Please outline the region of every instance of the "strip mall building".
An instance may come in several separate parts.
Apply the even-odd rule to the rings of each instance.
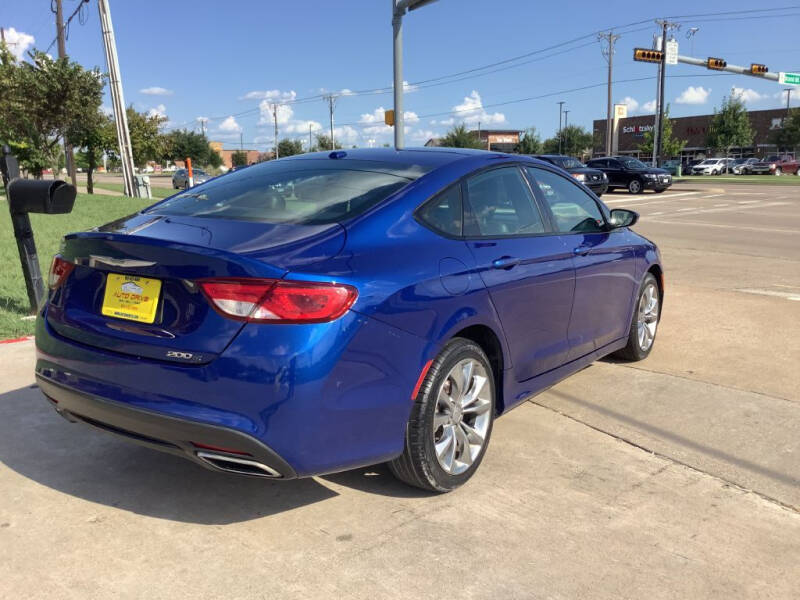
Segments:
[[[729,157],[764,157],[782,151],[771,140],[776,129],[780,129],[787,113],[785,108],[747,112],[754,134],[753,145],[742,148],[732,148]],[[672,118],[673,137],[687,141],[680,158],[688,159],[712,157],[718,155],[707,144],[707,136],[713,114],[696,116]],[[652,130],[654,125],[654,115],[623,117],[624,111],[618,110],[625,105],[615,105],[616,113],[612,130],[615,135],[616,154],[645,158],[650,158],[639,151],[638,147],[643,141],[645,132]],[[606,119],[594,120],[594,141],[593,156],[605,156]]]

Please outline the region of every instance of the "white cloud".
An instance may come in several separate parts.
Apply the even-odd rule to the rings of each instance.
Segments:
[[[461,122],[471,125],[480,122],[483,127],[505,123],[506,119],[504,113],[488,113],[483,107],[480,94],[474,89],[469,96],[464,97],[463,102],[454,106],[452,109],[453,117],[440,121],[439,124],[446,125],[452,125],[456,122]]]
[[[686,104],[697,105],[706,103],[712,89],[706,89],[701,86],[690,86],[685,90],[676,98],[675,102],[679,104]]]
[[[173,95],[173,91],[166,88],[155,86],[144,88],[139,90],[139,92],[146,95],[161,96],[169,96]]]
[[[275,90],[259,90],[251,91],[239,98],[245,100],[264,100],[272,103],[279,102],[286,102],[293,101],[297,96],[296,92],[292,90],[288,91]]]
[[[345,147],[347,147],[357,143],[360,136],[359,132],[351,126],[347,125],[340,127],[334,127],[334,133],[335,141]]]
[[[656,107],[656,100],[654,99],[644,103],[641,107],[643,113],[655,113]]]
[[[318,122],[311,120],[292,120],[285,125],[278,133],[295,134],[307,134],[310,128],[312,132],[318,132],[322,129],[322,125]]]
[[[233,116],[229,116],[221,122],[217,129],[219,132],[226,133],[238,133],[242,131],[241,127]]]
[[[627,105],[627,109],[629,113],[634,113],[638,110],[639,106],[639,102],[635,99],[629,96],[627,96],[617,103],[619,104],[623,104]]]
[[[790,96],[790,106],[800,106],[800,92],[793,90]],[[776,99],[780,100],[780,106],[785,108],[786,102],[786,92],[783,90],[774,93],[772,97]]]
[[[147,113],[148,117],[159,117],[166,118],[166,108],[164,104],[158,104],[158,105],[149,109]]]
[[[28,34],[17,30],[12,27],[5,30],[4,34],[7,46],[9,50],[18,60],[22,59],[28,48],[32,46],[35,41],[34,36]]]
[[[409,82],[404,80],[403,83],[403,88],[405,93],[411,93],[416,91],[420,89],[418,85],[409,84]]]
[[[103,113],[108,116],[112,116],[113,114],[113,108],[105,105],[102,105],[100,108]]]
[[[747,104],[758,102],[766,99],[770,96],[767,94],[762,94],[750,88],[733,87],[731,91],[731,95],[740,99]]]

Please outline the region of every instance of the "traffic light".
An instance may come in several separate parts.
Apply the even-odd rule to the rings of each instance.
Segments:
[[[751,64],[750,69],[751,74],[764,74],[768,72],[768,66],[761,64]]]
[[[663,52],[659,50],[648,49],[644,48],[634,48],[634,60],[637,61],[658,63],[662,62]]]
[[[723,70],[727,66],[727,62],[723,59],[710,57],[707,60],[707,68],[715,70]]]

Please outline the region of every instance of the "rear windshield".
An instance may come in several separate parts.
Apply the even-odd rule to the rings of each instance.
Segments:
[[[573,169],[582,168],[586,166],[577,160],[577,159],[569,157],[559,158],[554,159],[558,166],[564,169]]]
[[[405,186],[422,173],[404,168],[393,171],[390,165],[378,165],[370,161],[338,161],[322,159],[277,161],[255,165],[208,182],[180,193],[150,208],[145,212],[164,215],[232,219],[275,223],[320,224],[344,221],[360,214]]]

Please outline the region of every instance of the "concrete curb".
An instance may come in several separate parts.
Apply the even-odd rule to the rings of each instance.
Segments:
[[[7,339],[4,340],[0,340],[0,344],[8,344],[28,341],[33,340],[35,336],[31,335],[32,336],[25,336],[17,338]]]

